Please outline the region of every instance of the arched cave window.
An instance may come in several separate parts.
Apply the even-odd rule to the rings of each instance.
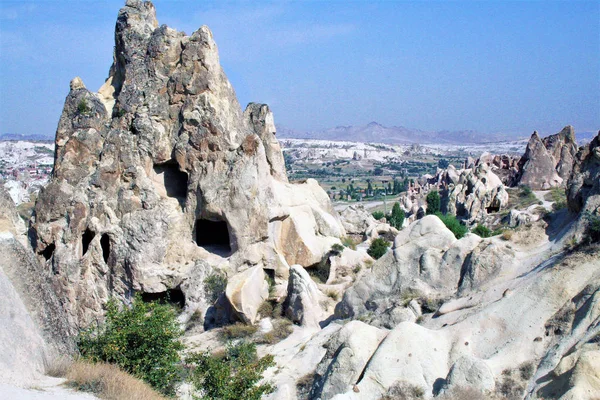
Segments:
[[[95,232],[91,231],[88,227],[83,234],[82,237],[82,256],[86,254],[89,248],[89,246],[91,242],[94,238],[95,236]]]
[[[167,195],[169,197],[177,199],[182,207],[184,206],[187,195],[188,173],[180,171],[179,167],[176,161],[172,159],[166,163],[154,165],[154,170],[157,175],[163,174],[163,178]]]
[[[143,292],[141,295],[143,302],[159,302],[163,304],[170,304],[175,305],[181,308],[185,308],[185,296],[179,288],[169,289],[163,292],[147,293]]]
[[[110,240],[109,236],[106,233],[101,236],[100,242],[102,250],[103,258],[106,264],[108,261],[110,254]]]
[[[195,240],[198,246],[203,247],[209,251],[219,254],[225,255],[231,252],[230,238],[228,226],[226,222],[221,220],[220,221],[216,221],[205,219],[197,219],[195,226]]]

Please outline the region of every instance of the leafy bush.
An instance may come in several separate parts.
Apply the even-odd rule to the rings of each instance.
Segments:
[[[380,211],[376,211],[372,213],[372,215],[376,220],[380,220],[385,217],[385,216],[384,212]]]
[[[84,115],[89,113],[92,111],[87,102],[85,99],[82,99],[78,104],[78,113],[80,114],[84,114]]]
[[[389,242],[382,238],[377,238],[372,241],[372,242],[368,250],[367,251],[368,254],[375,259],[379,259],[381,257],[387,252],[387,248],[391,245],[390,244]]]
[[[397,229],[401,229],[403,223],[405,218],[405,213],[400,207],[399,203],[395,202],[393,207],[392,209],[390,221],[389,220],[390,225]]]
[[[107,304],[106,323],[82,332],[78,341],[79,351],[84,358],[96,362],[104,362],[116,364],[124,370],[145,381],[164,394],[169,395],[174,394],[174,387],[179,378],[180,368],[180,360],[179,352],[183,347],[179,339],[183,334],[176,320],[176,314],[174,308],[170,305],[155,303],[144,303],[139,294],[135,297],[131,307],[120,310],[117,301],[112,298]]]
[[[334,254],[338,255],[342,253],[345,247],[343,245],[336,243],[332,245],[330,252]]]
[[[214,303],[225,290],[227,285],[227,279],[225,276],[218,273],[213,273],[204,280],[204,287],[205,293],[211,303]]]
[[[584,215],[588,221],[587,230],[586,228],[586,233],[588,237],[592,242],[596,242],[600,241],[600,216],[592,214],[588,212]]]
[[[464,225],[454,216],[449,214],[445,215],[441,214],[442,213],[437,213],[437,215],[446,226],[454,235],[458,239],[463,238],[468,231],[468,228]]]
[[[493,236],[493,234],[491,230],[483,225],[479,224],[472,230],[472,234],[473,233],[483,238],[487,238]]]
[[[426,213],[429,215],[430,214],[435,214],[439,212],[440,212],[441,202],[441,200],[438,192],[436,191],[430,191],[426,197],[427,207]]]
[[[192,366],[190,377],[193,386],[202,394],[201,399],[220,400],[260,400],[262,395],[270,393],[273,389],[272,385],[268,384],[257,385],[266,369],[274,365],[273,356],[269,355],[258,359],[255,344],[244,342],[236,344],[228,344],[225,353],[220,357],[209,353],[193,354],[186,361]]]

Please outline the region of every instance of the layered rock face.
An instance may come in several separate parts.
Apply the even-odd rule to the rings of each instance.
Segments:
[[[592,212],[596,211],[600,206],[600,130],[597,136],[590,142],[588,146],[583,147],[577,154],[571,176],[568,182],[567,190],[568,206],[572,211],[577,212],[584,210]]]
[[[519,171],[515,184],[527,186],[535,190],[544,190],[558,186],[565,186],[567,180],[570,176],[578,149],[575,138],[574,130],[572,126],[567,126],[560,132],[542,139],[538,136],[537,131],[533,133],[528,143],[525,153],[518,164]]]
[[[70,337],[73,332],[68,324],[65,311],[55,293],[48,275],[44,271],[26,242],[25,227],[18,215],[9,194],[0,186],[0,253],[3,257],[0,261],[0,318],[2,328],[0,330],[0,382],[20,383],[45,372],[45,368],[61,355],[71,354],[74,350],[74,344]]]
[[[157,23],[153,3],[130,0],[120,11],[116,24],[114,61],[107,80],[98,93],[89,92],[79,78],[73,79],[56,134],[56,155],[52,180],[39,197],[31,230],[34,249],[49,269],[69,306],[74,325],[82,327],[101,312],[103,304],[112,295],[126,301],[136,292],[172,294],[180,289],[185,298],[195,298],[196,308],[206,304],[202,279],[211,271],[198,272],[197,268],[225,270],[229,275],[255,267],[273,271],[276,280],[286,280],[290,264],[311,266],[345,233],[326,195],[313,180],[294,185],[288,183],[280,147],[276,139],[272,113],[266,105],[251,104],[242,112],[232,87],[221,68],[216,45],[208,28],[204,26],[189,36]],[[253,320],[245,311],[254,309],[234,287],[227,290],[230,301],[242,320]],[[195,312],[186,304],[185,313]]]

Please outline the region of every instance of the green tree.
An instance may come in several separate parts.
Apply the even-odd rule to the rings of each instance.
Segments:
[[[434,190],[433,190],[428,193],[428,194],[426,198],[427,206],[427,214],[435,214],[439,212],[440,212],[441,202],[441,200],[438,192]]]
[[[448,160],[443,158],[438,161],[438,167],[441,169],[446,169],[448,168],[450,164]]]
[[[180,375],[180,360],[179,351],[184,348],[180,340],[182,332],[176,319],[176,312],[172,306],[165,304],[143,302],[140,295],[136,295],[131,307],[120,309],[117,300],[111,299],[107,304],[106,320],[103,325],[98,325],[81,333],[78,342],[79,351],[83,357],[94,362],[101,361],[116,364],[126,371],[145,381],[158,390],[167,395],[173,395],[175,387]]]
[[[370,180],[367,180],[368,185],[367,188],[367,196],[372,196],[373,194],[373,188]]]
[[[483,238],[487,238],[492,236],[492,234],[493,234],[491,230],[485,226],[481,224],[478,224],[473,230],[472,232],[477,235]]]
[[[269,384],[255,385],[260,381],[265,370],[274,364],[273,355],[268,355],[258,359],[255,343],[241,342],[236,344],[228,344],[224,355],[220,357],[212,355],[208,352],[192,355],[185,361],[192,366],[191,381],[195,388],[202,393],[202,399],[217,400],[260,400],[263,395],[271,392],[274,388]]]
[[[395,227],[397,229],[401,229],[403,223],[405,218],[405,213],[400,207],[399,203],[398,202],[394,203],[394,204],[392,209],[390,221],[389,221],[391,226]]]
[[[375,259],[379,259],[381,257],[386,253],[388,248],[391,244],[386,240],[382,238],[377,238],[372,241],[372,242],[368,250],[367,251],[368,254]]]

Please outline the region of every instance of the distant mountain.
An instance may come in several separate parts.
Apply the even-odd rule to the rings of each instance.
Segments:
[[[0,140],[4,141],[13,140],[18,140],[39,141],[54,141],[54,135],[30,134],[23,134],[5,133],[0,135]]]
[[[398,126],[387,127],[375,122],[362,126],[339,126],[318,131],[302,132],[277,125],[277,136],[283,138],[310,139],[316,139],[338,141],[347,141],[396,144],[477,144],[518,139],[519,135],[511,134],[483,134],[472,130],[458,131],[446,131],[430,132]]]

